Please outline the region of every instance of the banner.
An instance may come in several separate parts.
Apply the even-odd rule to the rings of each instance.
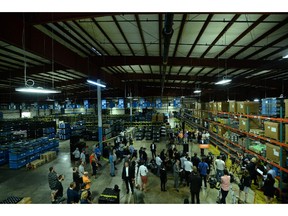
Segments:
[[[118,99],[118,108],[120,109],[124,109],[124,99]]]
[[[107,107],[106,100],[102,100],[102,109],[107,109]]]

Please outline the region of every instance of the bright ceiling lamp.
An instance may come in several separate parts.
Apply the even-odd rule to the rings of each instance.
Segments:
[[[27,93],[37,93],[42,94],[57,93],[61,93],[61,91],[50,89],[46,89],[39,87],[36,88],[32,87],[25,87],[21,88],[16,88],[15,91]]]
[[[96,82],[91,80],[87,80],[87,82],[93,85],[99,86],[105,88],[106,88],[106,85],[99,83],[101,82]]]
[[[287,59],[288,58],[288,54],[282,57],[283,59]]]
[[[217,85],[222,85],[229,84],[232,80],[233,79],[229,79],[225,77],[222,78],[224,79],[217,81],[219,82],[214,83]]]
[[[194,89],[194,93],[197,93],[195,94],[200,93],[201,93],[201,90],[200,89],[196,89],[195,91]]]

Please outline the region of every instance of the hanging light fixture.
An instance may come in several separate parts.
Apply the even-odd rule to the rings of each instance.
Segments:
[[[214,84],[216,85],[223,85],[228,84],[233,80],[228,78],[227,78],[224,76],[222,80],[219,80],[219,81]]]
[[[99,82],[94,81],[90,80],[87,80],[87,82],[93,85],[99,86],[105,88],[106,88],[106,85],[102,84]]]
[[[25,20],[23,17],[23,32],[22,39],[24,54],[24,87],[15,88],[15,91],[19,92],[30,93],[48,94],[51,93],[61,93],[61,91],[52,89],[47,89],[40,87],[34,87],[35,82],[31,79],[27,79],[27,66],[26,59],[25,40]],[[52,84],[54,88],[54,83],[53,78],[52,76]],[[52,65],[53,67],[53,63],[52,62]],[[53,42],[52,45],[53,47]],[[51,60],[53,61],[53,59]]]
[[[196,89],[195,91],[194,89],[194,93],[199,94],[197,93],[201,93],[201,90],[200,89]]]

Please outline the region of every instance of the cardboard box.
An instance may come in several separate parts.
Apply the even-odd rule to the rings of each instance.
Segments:
[[[209,111],[213,111],[214,102],[209,102]]]
[[[32,201],[31,197],[24,197],[22,200],[17,203],[18,204],[31,204],[32,202]]]
[[[249,102],[244,101],[240,102],[237,102],[237,113],[248,114],[258,114],[259,112],[259,102]]]
[[[268,143],[266,143],[266,157],[267,159],[279,164],[280,164],[280,146],[275,145]],[[282,161],[283,164],[286,164],[286,160],[287,154],[286,156],[286,151],[283,150]]]
[[[288,99],[286,99],[284,100],[285,106],[285,118],[288,118]]]
[[[219,103],[215,102],[213,104],[213,111],[218,111],[218,104]]]
[[[249,129],[257,129],[261,127],[261,121],[258,120],[260,119],[253,119],[243,118],[239,118],[239,129],[245,131],[249,132]],[[247,131],[247,129],[248,121],[250,125],[249,126]]]
[[[229,110],[229,103],[227,102],[216,102],[218,103],[217,107],[218,111],[223,112],[228,112]]]
[[[205,105],[204,109],[205,107],[205,110],[209,110],[209,102],[206,102]]]
[[[56,151],[49,151],[45,153],[40,155],[40,159],[44,160],[45,162],[46,163],[51,161],[55,159],[56,159],[57,156]]]
[[[200,110],[204,109],[205,105],[205,103],[201,103],[197,102],[195,104],[195,109]]]
[[[231,101],[227,102],[229,103],[229,110],[228,111],[232,113],[237,113],[237,102],[235,101]]]
[[[273,122],[265,121],[264,124],[264,134],[265,136],[279,141],[280,129],[280,124],[275,122]]]
[[[203,119],[208,118],[208,112],[204,111],[202,111],[202,117]]]

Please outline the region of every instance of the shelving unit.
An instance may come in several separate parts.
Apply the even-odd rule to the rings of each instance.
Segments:
[[[200,128],[204,130],[208,130],[210,134],[210,139],[211,143],[217,146],[222,151],[231,157],[234,157],[237,161],[238,159],[237,153],[248,153],[256,156],[261,160],[266,162],[278,169],[281,192],[282,190],[282,182],[284,175],[288,175],[288,160],[286,159],[288,146],[287,142],[288,124],[286,126],[286,139],[284,142],[284,123],[288,123],[288,119],[282,118],[284,106],[278,107],[279,103],[273,103],[277,105],[277,111],[279,112],[279,116],[275,117],[258,115],[256,110],[254,109],[255,114],[249,114],[249,105],[246,109],[245,113],[239,113],[229,112],[230,104],[224,103],[224,111],[218,109],[219,105],[219,101],[218,103],[201,104],[194,107],[196,109],[185,109],[180,118],[180,119],[193,127]],[[260,148],[256,149],[251,150],[251,144],[256,142],[258,142]],[[263,124],[265,120],[266,130],[262,130],[260,129]],[[261,149],[262,145],[267,148],[269,155],[266,155],[266,150]],[[266,132],[269,124],[269,128],[273,134],[272,135]],[[271,154],[271,151],[276,155],[274,158]],[[275,113],[275,109],[272,108],[273,112],[273,116]],[[233,136],[233,140],[231,140],[231,133]],[[243,125],[241,125],[241,121],[244,121]],[[241,126],[237,128],[239,122]],[[264,142],[266,144],[260,144],[260,142]],[[255,128],[251,130],[250,126]],[[241,143],[236,141],[240,139]],[[258,121],[260,125],[256,125]],[[275,149],[279,149],[278,153]],[[279,161],[275,160],[279,157]],[[279,136],[275,136],[276,133]]]

